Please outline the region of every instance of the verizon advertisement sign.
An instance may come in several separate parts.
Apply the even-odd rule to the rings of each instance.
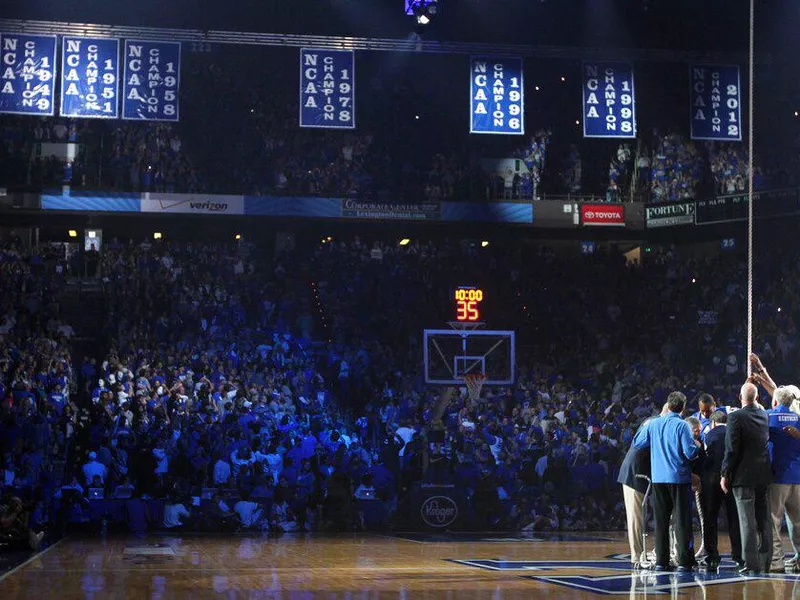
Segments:
[[[646,223],[647,228],[669,227],[673,226],[694,224],[695,220],[695,205],[692,201],[682,203],[646,207],[645,211]]]
[[[144,195],[141,201],[141,212],[156,213],[189,214],[198,214],[207,215],[211,214],[228,215],[244,215],[244,196],[212,195],[207,196],[199,195],[169,194],[156,194],[150,193]]]
[[[581,204],[581,216],[583,225],[594,226],[625,226],[624,211],[624,205],[618,204]]]

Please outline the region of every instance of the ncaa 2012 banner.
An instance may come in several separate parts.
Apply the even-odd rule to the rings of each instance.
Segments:
[[[350,129],[355,129],[355,91],[354,52],[345,50],[326,50],[302,48],[300,52],[300,88],[299,127]]]
[[[0,41],[0,113],[50,116],[54,114],[54,92],[56,73],[56,36],[44,35],[12,34],[1,33]]]
[[[735,66],[694,65],[690,67],[691,89],[690,123],[692,139],[707,140],[742,141],[741,123],[741,99],[740,68]]]
[[[62,61],[61,78],[60,115],[66,117],[95,118],[112,118],[118,118],[119,69],[119,40],[111,38],[89,38],[70,36],[64,36],[62,43]]]
[[[636,138],[636,132],[634,77],[632,64],[625,62],[586,62],[582,64],[583,76],[583,137],[608,138]]]
[[[472,57],[470,61],[470,133],[524,135],[524,99],[523,60],[518,57]]]
[[[180,77],[180,42],[146,41],[126,40],[124,50],[124,79],[122,109],[122,118],[128,120],[165,121],[178,121],[179,117],[178,97]]]

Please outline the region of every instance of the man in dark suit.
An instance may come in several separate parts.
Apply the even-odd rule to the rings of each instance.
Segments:
[[[705,563],[709,571],[717,571],[720,560],[718,548],[718,517],[721,506],[725,505],[727,523],[732,550],[731,557],[739,566],[743,567],[738,517],[735,501],[732,494],[724,494],[720,487],[721,471],[725,448],[727,414],[722,411],[716,411],[711,415],[708,429],[704,436],[705,454],[701,476],[701,493],[704,522],[704,545],[707,552]]]
[[[749,382],[742,386],[740,396],[742,408],[728,416],[728,424],[726,428],[725,451],[721,471],[720,488],[726,493],[733,492],[738,513],[745,565],[739,572],[743,574],[758,574],[769,570],[772,551],[772,530],[770,513],[769,486],[772,480],[772,470],[768,448],[769,436],[769,420],[767,412],[757,403],[757,387]]]

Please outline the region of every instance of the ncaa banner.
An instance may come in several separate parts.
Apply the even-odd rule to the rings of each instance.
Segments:
[[[583,63],[583,136],[590,138],[636,138],[634,77],[632,64],[624,62],[602,62],[600,63]]]
[[[741,98],[740,71],[738,66],[692,65],[690,69],[691,85],[690,97],[691,101],[691,139],[702,140],[742,141],[741,124]]]
[[[181,42],[144,41],[126,40],[124,52],[125,60],[122,111],[122,118],[128,120],[179,121],[179,108],[178,101]]]
[[[60,115],[66,117],[95,118],[118,118],[119,66],[119,40],[106,38],[88,38],[65,36],[63,40],[62,53]]]
[[[302,48],[300,52],[300,108],[299,121],[300,127],[350,129],[355,129],[355,99],[354,52],[342,50],[322,50]]]
[[[54,89],[56,73],[56,36],[17,34],[9,34],[1,33],[0,38],[0,61],[2,61],[0,79],[0,113],[50,116],[54,115]]]
[[[518,57],[472,57],[470,63],[470,133],[524,135],[524,109],[523,60]]]

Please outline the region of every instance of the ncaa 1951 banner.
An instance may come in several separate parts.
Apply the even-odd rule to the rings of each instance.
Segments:
[[[715,140],[742,141],[741,125],[741,98],[740,71],[738,66],[692,65],[690,69],[691,85],[691,138],[699,140]]]
[[[118,118],[119,64],[119,43],[118,39],[102,38],[88,38],[65,36],[63,40],[62,53],[60,115],[67,117],[96,118]]]
[[[300,127],[329,128],[338,128],[351,129],[355,128],[355,99],[354,52],[341,50],[320,50],[303,48],[300,52],[300,112],[299,119]]]
[[[632,63],[610,62],[590,63],[582,64],[583,72],[583,137],[612,138],[635,138],[636,134],[634,79]]]
[[[11,34],[1,33],[0,38],[0,70],[0,113],[21,114],[44,116],[52,116],[54,112],[54,92],[56,72],[56,36],[41,35]]]
[[[179,107],[178,102],[180,63],[180,42],[145,41],[126,40],[124,54],[125,65],[124,72],[123,103],[122,118],[130,120],[179,121]]]
[[[524,135],[524,104],[523,63],[520,57],[472,57],[470,64],[470,112],[471,118],[470,133]]]

